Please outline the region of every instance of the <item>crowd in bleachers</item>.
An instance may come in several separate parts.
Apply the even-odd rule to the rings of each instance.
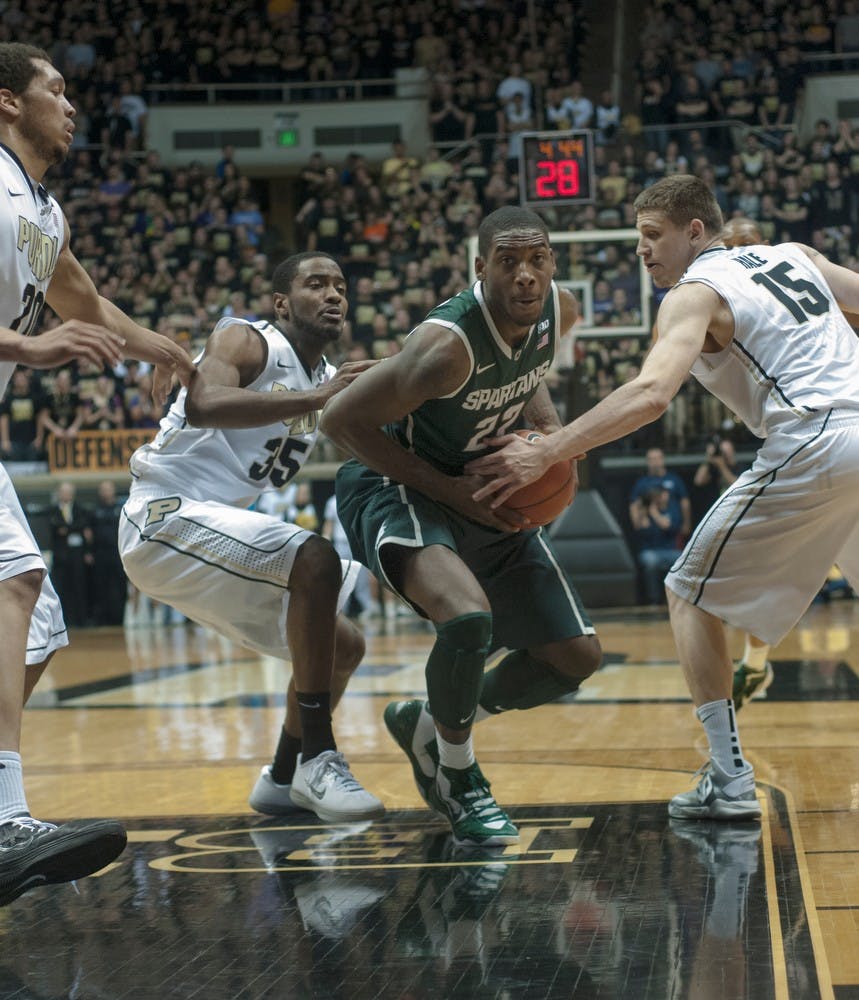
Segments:
[[[855,3],[783,2],[652,3],[642,19],[641,48],[634,75],[635,95],[621,107],[609,92],[587,94],[577,75],[587,27],[575,2],[533,4],[500,2],[390,4],[373,2],[284,4],[186,5],[163,0],[129,4],[117,26],[104,3],[78,1],[25,12],[29,40],[45,46],[65,75],[78,112],[76,149],[50,183],[70,219],[75,251],[102,292],[146,326],[171,334],[195,351],[220,316],[271,317],[269,274],[284,243],[330,251],[341,260],[350,283],[350,325],[343,353],[353,357],[390,355],[432,306],[469,282],[465,245],[486,212],[519,200],[517,138],[522,129],[595,129],[596,198],[593,204],[547,211],[549,229],[610,230],[633,226],[631,203],[638,192],[665,173],[692,171],[710,181],[726,215],[752,215],[769,241],[796,239],[811,243],[836,260],[855,267],[859,240],[859,131],[849,123],[820,121],[810,142],[799,142],[793,125],[809,54],[848,48]],[[266,225],[266,190],[249,179],[229,148],[214,171],[194,164],[170,171],[145,144],[150,84],[379,79],[410,66],[423,66],[429,75],[429,126],[435,144],[424,156],[397,143],[379,166],[354,153],[340,164],[314,154],[298,177],[294,241]],[[84,426],[151,426],[157,416],[144,398],[148,374],[132,365],[130,373],[71,373],[79,404],[71,423],[62,429],[47,403],[67,376],[30,379],[35,407],[33,447],[38,450],[47,434]],[[558,279],[591,282],[594,327],[636,327],[643,323],[642,291],[632,243],[558,244]],[[649,330],[635,336],[579,336],[572,361],[585,396],[593,402],[636,373],[649,343]],[[687,447],[715,429],[732,430],[731,417],[688,384],[657,429],[629,446]],[[16,449],[5,428],[24,382],[18,379],[0,414],[0,447],[7,456]],[[19,37],[25,23],[23,2],[7,3],[0,37]]]

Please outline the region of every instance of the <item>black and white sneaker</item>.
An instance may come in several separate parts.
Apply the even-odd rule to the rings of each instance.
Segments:
[[[93,874],[115,860],[125,847],[127,840],[126,831],[119,822],[111,820],[77,820],[58,826],[37,820],[26,814],[0,824],[0,905],[6,905],[30,889],[40,885],[69,882]]]

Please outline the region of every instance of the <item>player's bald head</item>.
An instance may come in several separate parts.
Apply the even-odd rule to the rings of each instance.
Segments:
[[[738,217],[727,220],[722,233],[722,238],[728,247],[734,247],[754,245],[759,245],[765,242],[756,222],[748,217]]]

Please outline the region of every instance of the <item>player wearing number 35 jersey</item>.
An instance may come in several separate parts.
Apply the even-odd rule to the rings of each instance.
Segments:
[[[327,255],[310,252],[289,257],[274,272],[272,285],[277,324],[221,320],[210,337],[191,385],[180,393],[153,442],[137,450],[130,461],[133,483],[120,525],[119,548],[128,577],[143,592],[243,645],[293,662],[285,723],[272,764],[263,768],[251,796],[251,805],[260,812],[279,814],[301,805],[332,822],[374,818],[384,812],[381,803],[358,784],[335,745],[330,713],[363,655],[363,637],[340,612],[354,585],[359,565],[341,561],[328,541],[300,527],[248,508],[262,491],[283,489],[304,464],[318,436],[318,415],[324,404],[370,363],[345,364],[337,373],[322,354],[325,347],[341,335],[346,313],[345,280],[337,263]]]

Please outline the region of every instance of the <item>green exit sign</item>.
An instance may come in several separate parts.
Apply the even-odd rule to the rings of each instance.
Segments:
[[[288,148],[297,146],[299,139],[298,129],[284,129],[277,132],[277,143],[280,147],[284,147]]]

